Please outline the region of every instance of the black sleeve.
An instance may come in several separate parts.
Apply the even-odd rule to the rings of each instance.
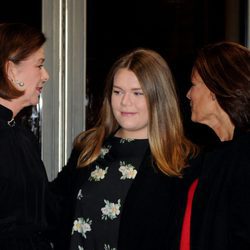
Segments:
[[[51,191],[59,195],[66,196],[70,194],[72,187],[73,184],[74,186],[74,175],[76,170],[78,157],[79,157],[79,151],[78,151],[75,149],[73,149],[67,163],[58,174],[56,178],[52,181],[51,180],[50,185]]]
[[[76,189],[75,185],[76,169],[78,157],[79,153],[74,149],[73,149],[67,163],[62,170],[54,180],[49,183],[48,200],[47,215],[51,229],[49,233],[50,237],[53,242],[55,250],[68,250],[71,232],[72,224],[72,219],[74,208],[74,194],[73,189]]]

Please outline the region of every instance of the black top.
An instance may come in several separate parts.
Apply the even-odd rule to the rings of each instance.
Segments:
[[[113,223],[116,219],[119,225],[118,236],[116,232],[112,241],[116,243],[106,242],[111,246],[106,245],[103,249],[111,249],[117,245],[117,250],[168,250],[176,249],[178,242],[177,238],[179,227],[181,227],[180,204],[179,205],[180,197],[183,193],[182,186],[183,179],[175,177],[170,177],[160,172],[153,162],[149,146],[142,157],[141,164],[137,170],[137,163],[134,163],[137,173],[134,180],[125,179],[127,183],[124,187],[121,199],[122,208],[119,215],[113,220],[107,217],[107,221],[102,220],[102,212],[99,213],[100,223]],[[65,209],[57,233],[58,240],[55,249],[62,250],[69,250],[68,244],[72,231],[72,222],[83,215],[91,216],[92,211],[84,211],[84,207],[90,205],[84,204],[80,211],[78,207],[76,211],[74,207],[75,202],[85,198],[90,199],[88,194],[84,188],[84,182],[89,190],[91,187],[97,187],[101,182],[95,182],[93,178],[98,179],[96,173],[89,179],[92,171],[91,167],[77,168],[77,162],[80,152],[75,148],[72,152],[67,164],[59,174],[57,178],[50,184],[55,193],[59,194],[66,198],[63,206]],[[118,155],[124,153],[124,159],[128,160],[127,154],[138,156],[145,148],[142,143],[143,148],[137,147],[129,152],[126,150],[121,150],[121,147],[130,146],[125,144],[116,146]],[[106,169],[105,161],[111,163],[113,158],[114,165],[114,175],[121,174],[119,170],[120,166],[119,157],[115,161],[114,152],[101,161],[101,165]],[[81,244],[84,240],[83,231],[86,237],[90,236],[91,231],[81,218],[80,222],[87,227],[79,227],[79,232],[73,228],[73,239],[77,234],[80,238]],[[113,203],[117,203],[116,188],[123,189],[122,180],[116,178],[115,183],[115,189],[111,183],[107,184],[112,191],[115,198]],[[83,245],[77,245],[77,239],[75,249],[80,250]],[[84,250],[92,250],[97,248],[89,248],[84,247]],[[112,233],[114,229],[111,226],[108,233]],[[97,197],[93,197],[93,203],[97,202]],[[101,199],[101,208],[105,206]],[[90,226],[94,224],[94,219],[90,218],[92,222]],[[107,191],[98,190],[103,194]],[[110,139],[115,143],[116,138]],[[99,236],[102,242],[104,244],[103,238]],[[86,223],[87,218],[83,217]],[[92,192],[97,194],[97,190]],[[105,211],[104,215],[109,215]],[[133,143],[141,143],[137,141]]]
[[[88,179],[81,187],[76,198],[76,205],[72,232],[71,245],[70,250],[78,249],[113,250],[117,249],[118,236],[120,220],[120,216],[127,193],[132,183],[135,178],[148,145],[148,139],[137,140],[133,139],[123,139],[115,137],[111,137],[102,147],[101,154],[95,163],[90,166]]]
[[[27,131],[11,120],[13,115],[10,110],[0,105],[0,194],[0,250],[17,250],[21,249],[30,250],[34,249],[39,250],[51,249],[49,244],[42,234],[47,227],[47,222],[45,216],[45,210],[47,195],[47,179],[45,169],[41,160],[36,139],[31,132]]]
[[[250,209],[250,133],[240,131],[236,129],[233,140],[225,142],[221,142],[212,150],[203,155],[202,171],[199,177],[199,182],[194,196],[193,203],[191,226],[191,250],[244,250],[250,250],[250,217],[249,213]]]

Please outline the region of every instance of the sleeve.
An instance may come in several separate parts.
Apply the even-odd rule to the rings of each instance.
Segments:
[[[68,211],[72,209],[73,191],[75,187],[76,167],[79,154],[74,148],[71,153],[70,157],[67,163],[63,168],[58,174],[56,178],[53,181],[49,182],[47,193],[47,200],[48,198],[47,205],[48,203],[47,209],[47,213],[50,223],[51,224],[60,222],[62,217],[69,212]]]
[[[59,172],[57,176],[54,180],[50,182],[50,187],[51,191],[57,194],[62,195],[64,196],[69,194],[72,188],[72,186],[74,182],[74,174],[76,170],[78,157],[79,157],[79,152],[75,149],[73,149],[66,165],[62,168],[61,172]]]
[[[55,249],[68,249],[69,245],[71,228],[72,226],[72,216],[74,209],[74,194],[73,190],[75,187],[75,180],[77,161],[79,154],[74,148],[71,153],[70,157],[67,163],[63,168],[61,172],[59,172],[57,176],[54,180],[49,183],[48,198],[47,216],[49,223],[51,231],[49,232],[49,236],[53,242]]]

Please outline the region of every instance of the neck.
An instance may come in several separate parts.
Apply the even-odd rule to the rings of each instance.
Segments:
[[[227,113],[222,110],[219,115],[215,116],[215,118],[207,124],[208,126],[212,128],[221,141],[227,141],[232,140],[234,132],[235,127],[234,125],[227,114]]]
[[[234,128],[235,128],[234,126],[229,124],[229,126],[225,126],[225,123],[224,125],[220,126],[222,125],[212,128],[220,139],[220,141],[227,141],[232,140],[234,132]]]
[[[11,110],[13,114],[13,118],[21,111],[22,107],[19,105],[18,104],[18,103],[14,101],[16,100],[6,100],[2,98],[0,98],[0,104]]]
[[[145,135],[145,131],[140,132],[136,131],[128,131],[121,128],[116,132],[115,136],[117,136],[115,137],[134,139],[147,139],[148,137],[146,133]]]

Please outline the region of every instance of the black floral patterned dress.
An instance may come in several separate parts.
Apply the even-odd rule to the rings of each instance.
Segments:
[[[95,163],[91,166],[88,179],[81,187],[76,198],[76,206],[72,231],[71,243],[70,250],[116,250],[118,238],[120,219],[124,202],[129,189],[136,176],[139,167],[148,147],[148,139],[124,139],[116,137],[110,137],[105,143],[102,148],[100,156]]]

